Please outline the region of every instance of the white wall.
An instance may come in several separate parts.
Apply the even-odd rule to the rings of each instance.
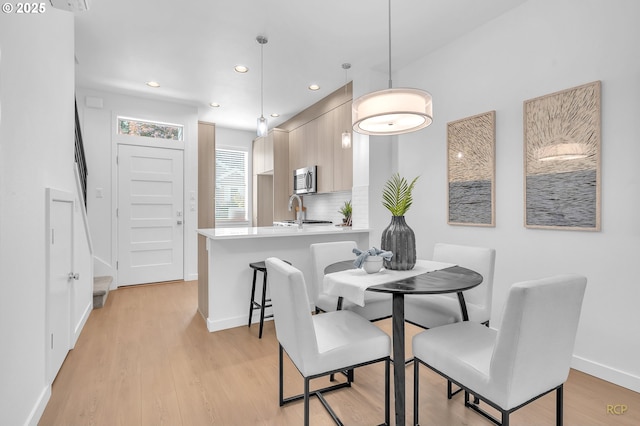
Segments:
[[[76,194],[73,171],[74,151],[74,41],[73,14],[49,8],[44,14],[34,15],[0,14],[0,272],[2,292],[0,301],[0,425],[36,424],[50,396],[50,384],[45,381],[45,303],[46,281],[45,230],[45,188],[49,187]],[[91,267],[87,262],[87,245],[76,239],[78,245],[75,258],[82,279],[74,284],[73,327],[79,332],[89,308],[87,296],[91,294]],[[74,229],[78,232],[79,216],[76,211]]]
[[[434,123],[425,130],[398,137],[398,168],[407,177],[421,175],[414,194],[414,205],[407,215],[407,223],[416,231],[419,257],[429,257],[436,241],[495,247],[497,251],[492,324],[498,326],[509,286],[515,282],[565,272],[583,273],[589,279],[575,349],[573,367],[640,392],[640,340],[638,336],[640,288],[635,268],[640,250],[640,174],[637,164],[640,157],[640,128],[637,124],[640,107],[640,57],[638,53],[640,2],[629,0],[532,0],[402,70],[394,79],[398,86],[420,87],[431,92],[434,100]],[[602,232],[589,232],[526,229],[523,225],[523,101],[596,80],[602,81]],[[496,228],[485,228],[447,225],[446,122],[496,109]]]
[[[115,210],[117,206],[116,178],[114,165],[116,148],[113,138],[116,125],[112,122],[115,115],[180,124],[184,124],[184,211],[185,227],[184,264],[184,279],[189,280],[197,279],[197,205],[191,208],[191,195],[197,196],[197,108],[174,103],[158,101],[82,88],[77,88],[78,108],[87,158],[88,174],[88,186],[87,191],[88,213],[94,247],[95,267],[95,275],[109,275],[114,277],[113,288],[117,285],[115,265],[117,258],[117,232],[115,218]],[[87,99],[102,101],[102,107],[87,106]],[[102,198],[97,194],[102,191]]]

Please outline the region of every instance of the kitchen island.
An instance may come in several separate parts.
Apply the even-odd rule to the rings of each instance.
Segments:
[[[312,278],[312,265],[309,246],[314,243],[354,240],[361,249],[369,249],[369,229],[354,229],[350,227],[322,226],[305,226],[303,228],[283,226],[262,227],[198,229],[198,233],[206,238],[206,245],[208,264],[208,283],[198,283],[206,286],[205,291],[199,292],[199,296],[208,299],[198,304],[207,308],[199,310],[206,320],[207,327],[210,332],[246,325],[248,321],[249,303],[253,272],[248,263],[264,260],[269,257],[278,257],[288,261],[303,272],[309,290]],[[260,320],[256,312],[254,322]],[[310,309],[315,308],[310,299]],[[257,285],[256,294],[262,286]],[[263,280],[260,273],[257,280]]]

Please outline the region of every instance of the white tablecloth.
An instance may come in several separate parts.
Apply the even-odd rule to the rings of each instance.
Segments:
[[[365,292],[368,287],[395,281],[454,266],[455,264],[425,260],[418,260],[414,268],[406,271],[388,270],[383,268],[380,272],[369,274],[362,269],[353,269],[327,274],[324,277],[323,283],[324,291],[331,295],[342,297],[361,306],[365,306],[364,298]]]

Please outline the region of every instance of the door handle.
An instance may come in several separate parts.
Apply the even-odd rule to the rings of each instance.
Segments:
[[[179,225],[180,225],[184,222],[182,220],[178,220],[177,223]]]
[[[68,275],[68,279],[71,280],[71,279],[75,280],[79,280],[79,274],[77,273],[70,272]]]

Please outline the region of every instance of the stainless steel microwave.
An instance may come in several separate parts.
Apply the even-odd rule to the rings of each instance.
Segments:
[[[317,165],[307,167],[294,170],[293,175],[293,190],[294,194],[311,194],[317,192]]]

